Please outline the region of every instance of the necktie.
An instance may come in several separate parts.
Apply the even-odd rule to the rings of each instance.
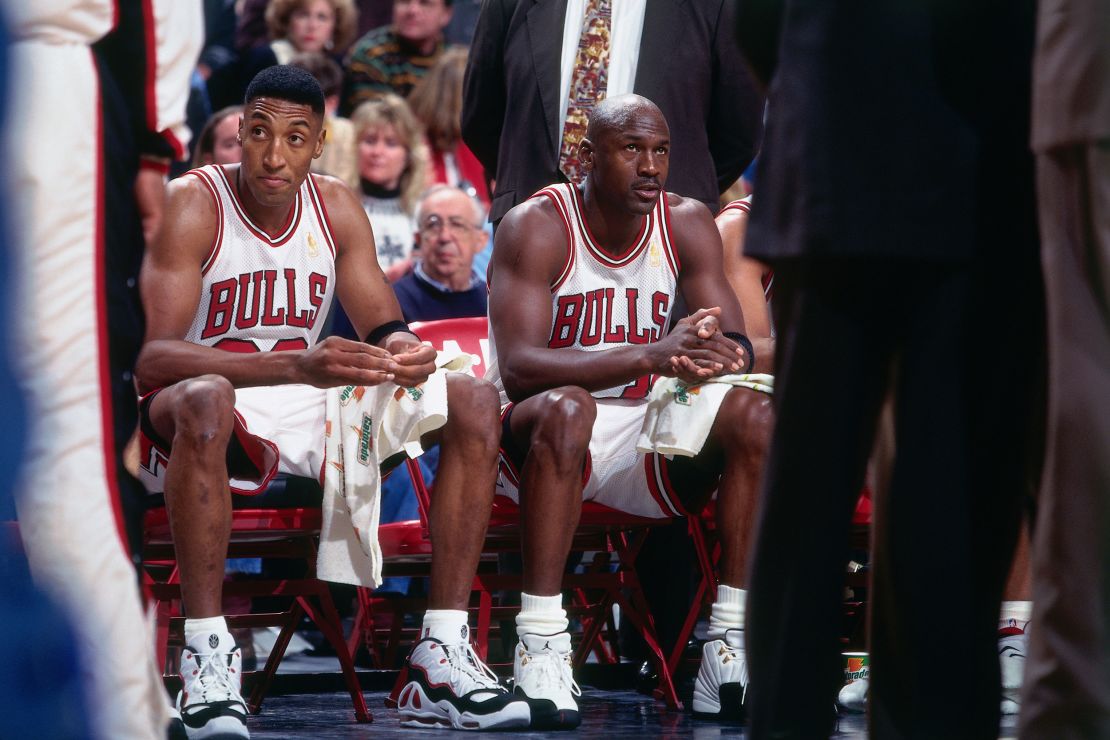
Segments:
[[[572,183],[580,183],[584,176],[578,158],[578,147],[585,135],[589,116],[598,102],[606,96],[611,24],[611,0],[587,0],[583,23],[570,86],[559,157],[560,169]]]

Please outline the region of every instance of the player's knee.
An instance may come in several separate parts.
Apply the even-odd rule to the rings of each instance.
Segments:
[[[198,446],[210,445],[225,446],[233,428],[235,395],[234,389],[230,382],[221,376],[207,375],[184,381],[177,390],[178,396],[175,406],[176,427],[175,442],[186,441]]]
[[[463,439],[473,443],[480,443],[485,447],[496,451],[500,439],[499,398],[496,388],[488,382],[471,376],[460,374],[453,374],[447,377],[448,411],[448,425],[459,432]]]
[[[762,456],[769,444],[774,422],[773,407],[771,397],[766,394],[737,388],[726,395],[719,413],[722,417],[725,423],[718,425],[722,432],[722,443],[725,448],[737,451],[743,450],[752,455]]]
[[[566,387],[549,391],[546,395],[544,406],[532,435],[532,448],[550,451],[557,460],[577,464],[584,456],[588,448],[596,415],[596,403],[587,391],[578,387]]]

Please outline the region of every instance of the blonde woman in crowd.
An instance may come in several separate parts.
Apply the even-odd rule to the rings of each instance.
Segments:
[[[428,156],[421,127],[405,100],[396,95],[388,94],[379,99],[359,105],[351,117],[357,132],[357,154],[361,201],[374,230],[379,262],[389,278],[395,281],[411,269],[415,230],[414,215],[419,196],[428,185]]]

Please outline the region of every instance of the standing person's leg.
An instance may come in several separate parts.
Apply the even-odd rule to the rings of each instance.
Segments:
[[[1110,147],[1105,143],[1053,151],[1038,158],[1037,180],[1049,333],[1049,408],[1046,461],[1033,535],[1033,615],[1021,713],[1021,737],[1029,739],[1110,737],[1110,460],[1104,445],[1110,437],[1110,263]]]
[[[897,319],[886,305],[897,290],[882,269],[849,263],[797,264],[775,264],[775,323],[778,333],[774,400],[776,419],[757,515],[758,526],[749,582],[746,639],[750,676],[748,707],[753,737],[813,738],[831,733],[835,719],[834,700],[843,677],[838,640],[845,568],[849,553],[849,529],[888,376],[889,325]]]
[[[12,212],[21,218],[17,250],[19,328],[17,346],[20,380],[30,402],[33,427],[24,465],[18,506],[21,532],[36,582],[66,609],[76,628],[92,716],[89,725],[101,737],[161,737],[168,719],[165,698],[154,669],[153,638],[143,614],[135,570],[123,545],[116,508],[115,461],[111,436],[102,286],[98,278],[103,236],[98,186],[101,180],[98,84],[90,50],[83,44],[23,42],[12,45],[12,120],[6,143]]]
[[[981,693],[971,690],[955,692],[944,678],[944,655],[960,656],[961,670],[976,687],[986,681],[996,697],[999,672],[995,638],[1003,575],[987,587],[980,575],[983,561],[1009,558],[1016,529],[1015,507],[999,509],[992,531],[981,531],[979,524],[981,504],[995,493],[975,489],[974,463],[977,455],[989,455],[990,443],[973,444],[972,410],[981,379],[962,369],[969,365],[971,278],[966,268],[918,268],[916,278],[907,274],[902,281],[911,312],[902,330],[905,338],[896,376],[894,415],[896,450],[890,490],[875,502],[870,696],[871,726],[874,737],[910,737],[935,719],[936,706],[945,706],[971,737],[997,732],[998,701],[985,702]],[[937,606],[938,579],[953,608]],[[993,600],[988,619],[976,604]],[[1020,490],[1011,488],[1012,501],[1017,501]]]

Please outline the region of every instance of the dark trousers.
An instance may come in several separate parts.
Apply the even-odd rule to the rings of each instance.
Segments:
[[[752,737],[815,738],[830,735],[835,723],[834,701],[843,678],[838,639],[851,518],[875,434],[877,416],[888,389],[894,394],[896,451],[888,500],[875,501],[870,705],[872,737],[997,737],[1000,689],[996,637],[999,604],[1019,525],[1029,430],[1039,377],[1037,272],[1034,251],[1025,242],[1013,264],[989,265],[983,260],[948,265],[896,260],[801,260],[776,263],[774,313],[778,336],[775,397],[777,422],[764,481],[747,610],[747,646],[751,681],[748,695]]]

